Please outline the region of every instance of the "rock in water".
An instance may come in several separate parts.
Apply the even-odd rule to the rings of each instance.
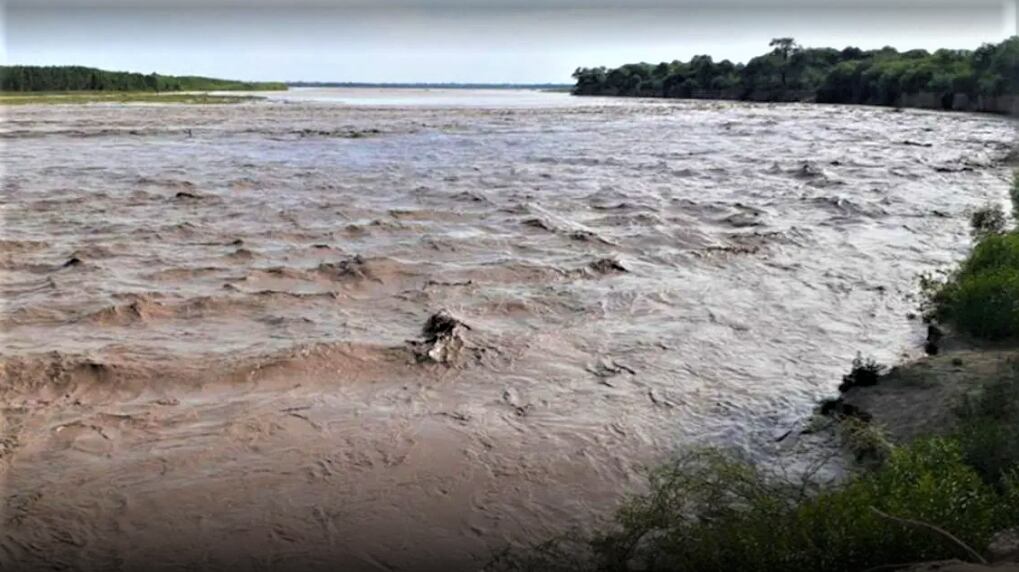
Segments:
[[[425,323],[422,329],[423,340],[410,342],[412,350],[419,361],[431,361],[447,365],[456,365],[462,363],[466,347],[465,332],[471,328],[444,309],[431,316]]]

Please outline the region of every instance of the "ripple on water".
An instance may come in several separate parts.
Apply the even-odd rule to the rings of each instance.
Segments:
[[[1005,169],[996,166],[1014,138],[1014,126],[1000,118],[855,108],[635,101],[582,107],[505,109],[352,108],[297,103],[212,107],[166,106],[21,107],[7,111],[3,165],[17,180],[5,182],[0,258],[3,275],[2,391],[25,399],[101,401],[122,382],[142,417],[85,419],[62,437],[59,445],[106,454],[114,438],[188,453],[195,467],[245,466],[269,475],[285,461],[309,469],[306,489],[280,491],[301,510],[339,493],[370,515],[372,487],[472,479],[454,498],[464,506],[485,505],[505,523],[539,524],[550,517],[519,506],[504,493],[553,503],[576,493],[562,487],[583,481],[593,506],[610,507],[621,484],[636,479],[632,465],[680,444],[708,440],[766,450],[778,425],[804,417],[819,397],[830,394],[857,351],[889,362],[920,343],[921,326],[906,319],[917,274],[958,259],[967,246],[966,209],[1006,198]],[[445,307],[463,321],[478,357],[453,367],[417,361],[407,348],[427,318]],[[399,499],[428,512],[440,496],[421,484]],[[424,527],[364,517],[364,534]],[[243,487],[207,495],[245,506]],[[70,466],[57,461],[38,474],[57,480]],[[173,401],[190,403],[187,415],[174,416]],[[132,468],[118,465],[113,472],[127,480]],[[220,448],[218,438],[251,445]]]

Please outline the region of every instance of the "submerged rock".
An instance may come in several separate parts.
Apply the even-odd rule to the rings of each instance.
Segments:
[[[339,261],[335,263],[321,263],[317,269],[320,272],[328,275],[335,279],[369,279],[373,277],[366,261],[361,255],[355,255]]]

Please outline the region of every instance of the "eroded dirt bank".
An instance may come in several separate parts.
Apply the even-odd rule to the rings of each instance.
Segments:
[[[329,105],[263,104],[225,108],[111,107],[24,108],[8,112],[3,124],[3,330],[0,563],[6,567],[126,569],[475,569],[504,543],[547,538],[574,525],[597,525],[627,489],[641,486],[639,467],[679,446],[703,440],[741,445],[763,457],[833,389],[856,351],[893,362],[901,348],[919,347],[924,328],[907,320],[916,275],[964,253],[968,207],[1005,196],[1007,170],[998,166],[1014,135],[1013,126],[1000,118],[855,108],[632,101],[558,109],[352,109]],[[428,319],[443,309],[461,323]]]
[[[1015,377],[1019,363],[1019,350],[1014,343],[994,343],[975,341],[959,336],[953,336],[943,342],[943,349],[936,355],[928,356],[893,367],[873,386],[852,388],[842,395],[842,403],[869,416],[871,422],[896,444],[907,444],[921,437],[950,434],[958,429],[958,411],[970,400],[980,396],[992,384],[1002,377]]]

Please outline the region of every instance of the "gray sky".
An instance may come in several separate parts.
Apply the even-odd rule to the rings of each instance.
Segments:
[[[206,75],[239,79],[396,82],[568,82],[574,67],[682,59],[703,53],[740,62],[765,51],[770,38],[791,35],[805,45],[873,48],[891,44],[901,49],[974,48],[983,42],[998,41],[1016,32],[1015,0],[971,0],[963,3],[940,0],[794,0],[785,2],[738,0],[586,0],[275,0],[162,1],[124,0],[7,0],[3,16],[3,61],[21,64],[77,64],[132,71]]]

